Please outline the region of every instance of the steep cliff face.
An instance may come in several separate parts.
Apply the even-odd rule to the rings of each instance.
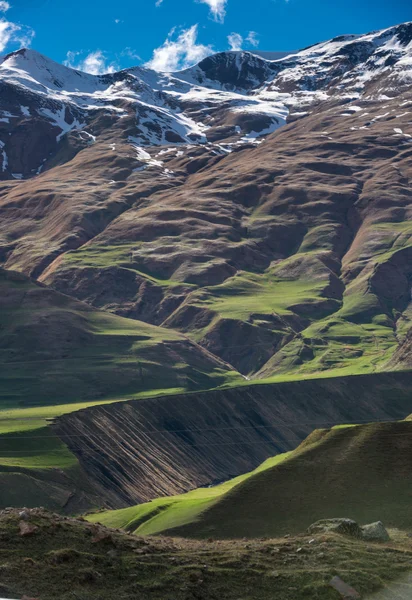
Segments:
[[[54,430],[77,457],[95,489],[100,491],[101,497],[107,505],[116,508],[149,500],[161,495],[171,495],[224,480],[252,469],[269,456],[295,448],[313,429],[338,424],[397,419],[403,418],[412,411],[412,379],[409,373],[386,374],[249,386],[232,389],[121,403],[90,408],[58,418],[54,425]]]

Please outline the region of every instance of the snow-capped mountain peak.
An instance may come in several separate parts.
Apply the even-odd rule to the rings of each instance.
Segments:
[[[0,177],[10,178],[14,172],[26,178],[42,171],[46,157],[33,153],[33,159],[16,161],[10,147],[13,143],[10,135],[22,121],[26,127],[37,127],[50,142],[47,154],[53,155],[69,133],[84,132],[80,137],[89,144],[99,140],[108,127],[116,126],[133,147],[198,144],[218,144],[216,152],[229,152],[245,143],[260,143],[266,136],[295,118],[302,118],[322,102],[377,101],[400,94],[409,88],[412,78],[412,23],[405,23],[385,30],[362,35],[343,35],[288,55],[263,56],[256,53],[240,51],[222,52],[208,57],[193,67],[176,73],[163,73],[140,67],[100,76],[87,74],[61,65],[31,49],[22,49],[0,58]]]

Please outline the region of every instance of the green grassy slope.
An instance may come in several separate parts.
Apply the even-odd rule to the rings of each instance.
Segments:
[[[240,270],[220,284],[201,287],[185,283],[186,302],[164,321],[169,327],[182,332],[234,365],[243,373],[265,378],[279,373],[304,377],[310,374],[328,372],[341,375],[373,372],[385,364],[398,346],[394,324],[400,313],[384,305],[374,291],[368,287],[369,276],[360,279],[346,289],[336,275],[328,266],[329,245],[323,243],[316,226],[306,234],[309,242],[304,242],[298,252],[290,258],[275,261],[266,269],[256,271]],[[136,274],[160,290],[167,297],[179,283],[154,272],[142,272],[130,259],[133,248],[130,244],[111,246],[91,246],[67,253],[61,263],[61,270],[74,268],[101,269],[112,267]],[[390,260],[393,254],[377,250],[377,263]],[[397,232],[388,227],[391,241]],[[410,323],[408,319],[402,326],[405,330]],[[384,248],[389,244],[381,240]]]
[[[20,537],[18,510],[0,514],[0,532],[5,559],[2,569],[0,592],[7,597],[19,598],[24,595],[45,600],[71,600],[75,598],[93,600],[112,600],[116,598],[138,598],[144,600],[186,600],[190,599],[260,600],[336,600],[338,595],[328,584],[336,574],[356,588],[364,598],[367,593],[379,590],[392,581],[401,578],[410,568],[412,556],[412,544],[410,538],[400,533],[394,535],[394,541],[383,545],[360,542],[343,536],[333,535],[298,536],[285,539],[222,542],[158,538],[139,538],[73,519],[64,520],[39,510],[29,511],[28,524],[37,528],[32,536]]]
[[[261,472],[252,474],[218,498],[203,511],[181,526],[168,527],[164,533],[182,536],[228,538],[274,536],[303,531],[312,523],[321,518],[345,517],[352,518],[362,523],[381,520],[388,526],[412,529],[412,517],[410,508],[412,481],[412,422],[381,423],[316,431],[283,461]]]
[[[153,535],[168,529],[184,525],[193,521],[205,510],[211,506],[217,499],[237,485],[255,474],[270,468],[286,459],[290,453],[286,453],[268,459],[252,472],[244,474],[218,485],[206,488],[199,488],[190,492],[176,496],[160,498],[153,501],[124,509],[101,512],[87,516],[87,520],[94,523],[98,522],[109,527],[121,528],[139,535]]]
[[[20,275],[0,270],[0,409],[7,409],[37,405],[57,405],[74,402],[102,400],[127,396],[131,397],[139,393],[173,389],[177,391],[215,387],[234,376],[227,367],[179,334],[140,322],[126,319],[92,309],[81,303],[41,286]]]
[[[52,434],[51,430],[47,427],[31,430],[33,431],[14,432],[7,434],[0,435],[0,466],[13,467],[17,467],[29,469],[50,469],[54,468],[67,469],[77,465],[77,460],[60,439]]]

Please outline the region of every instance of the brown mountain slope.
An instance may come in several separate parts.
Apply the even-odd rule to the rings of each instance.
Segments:
[[[408,332],[401,343],[389,362],[387,366],[388,369],[408,369],[412,364],[412,330],[409,328]]]
[[[226,157],[207,158],[198,172],[183,178],[174,189],[153,192],[154,181],[149,174],[134,174],[117,193],[121,213],[80,249],[59,256],[40,276],[45,282],[64,292],[123,315],[180,329],[246,374],[261,370],[263,376],[287,369],[318,370],[351,366],[356,362],[368,368],[378,361],[384,362],[388,349],[396,346],[396,325],[404,329],[409,324],[410,239],[411,169],[409,139],[394,130],[408,130],[408,113],[398,118],[400,98],[387,102],[385,117],[377,119],[382,113],[382,104],[370,102],[355,112],[349,107],[331,106],[280,130],[256,149],[243,149]],[[35,239],[51,230],[43,224],[59,218],[51,206],[37,228]],[[87,180],[82,152],[73,163],[60,168],[67,172],[75,168],[83,170],[82,181]],[[83,230],[88,222],[88,209],[80,206]],[[72,222],[58,231],[72,237]],[[170,169],[185,163],[183,156],[170,162]],[[22,251],[16,249],[7,260],[12,265]],[[89,223],[101,222],[92,207]],[[39,186],[42,178],[21,185]],[[93,160],[90,169],[100,167]],[[60,206],[67,218],[64,201]]]
[[[347,373],[371,371],[385,365],[410,326],[411,123],[412,97],[408,88],[412,27],[410,23],[365,36],[344,36],[273,62],[245,53],[224,53],[210,57],[188,71],[168,75],[137,68],[98,78],[62,67],[29,50],[10,54],[0,65],[0,81],[8,111],[24,97],[31,107],[13,121],[6,117],[0,128],[3,160],[0,187],[0,264],[33,276],[60,291],[116,314],[181,331],[246,375],[261,377],[287,372],[304,374],[326,370]],[[52,139],[49,153],[39,167],[10,174],[10,160],[23,165],[24,136],[18,135],[9,149],[9,133],[29,128],[33,135]]]

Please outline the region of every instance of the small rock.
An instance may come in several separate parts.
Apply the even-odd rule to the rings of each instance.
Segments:
[[[284,545],[280,547],[279,550],[280,553],[285,553],[292,552],[293,550],[292,546]]]
[[[329,584],[334,589],[346,600],[357,599],[361,598],[360,594],[353,588],[347,584],[339,577],[335,575],[332,579]]]
[[[322,533],[337,533],[358,538],[362,538],[363,536],[361,527],[354,520],[346,518],[336,518],[332,519],[326,519],[318,521],[310,526],[307,530],[309,534]]]
[[[370,541],[385,542],[390,540],[390,537],[386,529],[381,521],[379,521],[374,523],[368,524],[362,527],[361,526],[362,533],[363,540]]]
[[[133,550],[133,553],[139,555],[145,555],[150,553],[150,549],[148,548],[138,548]]]
[[[33,535],[37,532],[39,528],[37,526],[31,525],[25,521],[20,521],[19,525],[20,535],[20,536],[24,537],[28,537]]]
[[[268,573],[269,576],[274,578],[278,578],[280,577],[280,573],[277,571],[272,571]]]
[[[19,518],[22,520],[29,520],[29,513],[28,515],[27,511],[23,510],[24,511],[19,512]]]

